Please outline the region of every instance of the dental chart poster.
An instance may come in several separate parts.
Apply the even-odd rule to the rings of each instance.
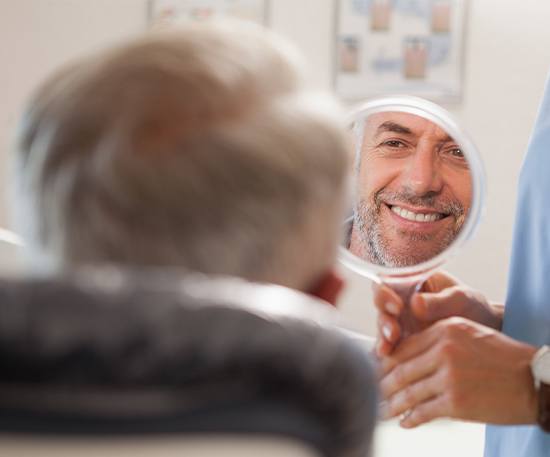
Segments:
[[[227,16],[245,20],[249,20],[263,25],[267,25],[268,15],[268,0],[150,0],[149,5],[149,11],[150,25],[155,26],[172,23],[179,23],[187,21],[200,21],[218,17]]]
[[[335,88],[338,94],[347,101],[383,95],[408,94],[443,102],[459,102],[462,94],[463,52],[466,0],[338,0],[336,10]]]

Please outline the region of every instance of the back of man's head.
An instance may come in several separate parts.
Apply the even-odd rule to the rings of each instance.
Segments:
[[[16,216],[28,246],[33,264],[59,270],[77,265],[106,262],[140,266],[174,266],[211,274],[234,275],[257,281],[268,281],[304,290],[333,265],[348,167],[348,147],[338,106],[328,97],[308,93],[291,47],[270,34],[253,26],[231,25],[193,26],[182,30],[153,34],[72,64],[50,78],[31,99],[21,125],[17,143]]]

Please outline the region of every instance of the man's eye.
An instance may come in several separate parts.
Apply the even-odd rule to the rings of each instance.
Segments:
[[[464,159],[464,154],[461,148],[450,148],[444,152],[446,153],[446,154],[454,158],[460,159]]]
[[[406,146],[406,144],[398,140],[389,140],[382,143],[383,146],[387,146],[391,148],[405,148]]]

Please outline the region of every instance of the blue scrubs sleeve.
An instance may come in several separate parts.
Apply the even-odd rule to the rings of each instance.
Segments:
[[[534,129],[520,174],[513,246],[503,328],[503,332],[515,339],[537,346],[550,344],[550,81],[549,79]],[[486,434],[485,457],[550,457],[550,434],[545,433],[535,426],[488,426]]]

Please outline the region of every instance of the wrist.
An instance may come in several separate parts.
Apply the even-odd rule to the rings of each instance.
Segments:
[[[527,388],[526,409],[525,424],[536,424],[538,415],[538,393],[534,380],[533,376],[531,374]]]
[[[536,394],[536,422],[545,432],[550,433],[550,346],[543,346],[535,353],[530,364],[531,372],[533,377]]]
[[[538,411],[538,396],[537,389],[535,385],[535,379],[532,370],[532,362],[537,352],[537,348],[524,343],[519,343],[521,346],[521,356],[516,361],[517,366],[520,370],[518,375],[521,377],[522,381],[519,385],[520,389],[517,393],[520,403],[515,405],[519,406],[519,410],[516,410],[517,415],[514,421],[517,424],[536,424]]]
[[[493,315],[493,321],[491,327],[498,331],[502,331],[503,321],[505,308],[504,304],[494,302],[489,304],[491,310]]]

